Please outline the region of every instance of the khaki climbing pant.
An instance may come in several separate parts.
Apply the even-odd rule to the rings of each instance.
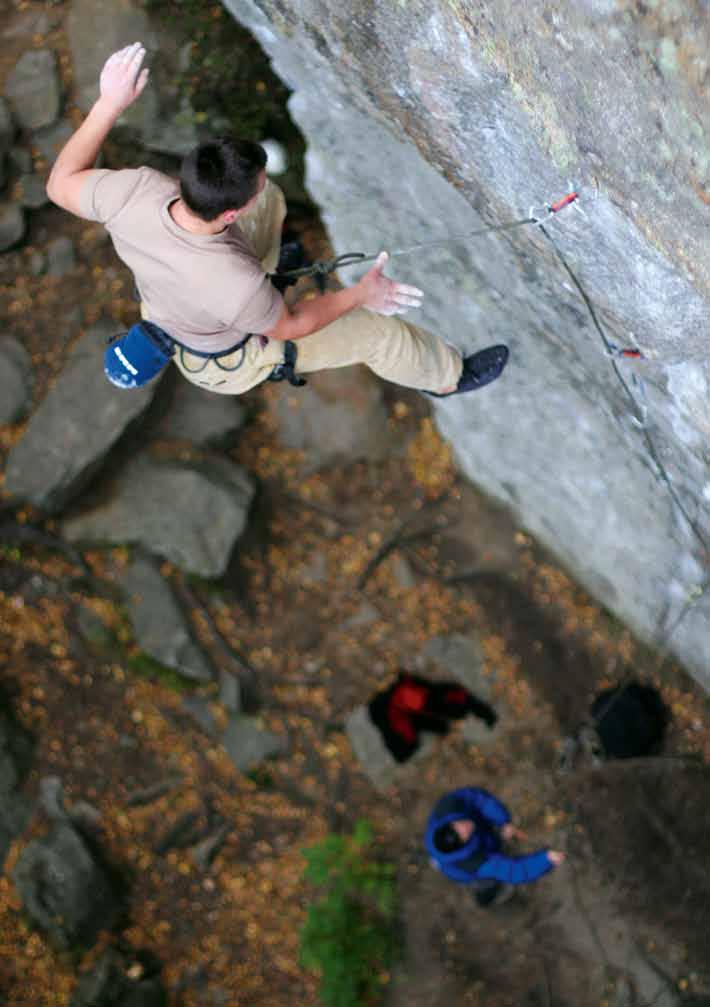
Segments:
[[[395,316],[384,316],[361,308],[348,313],[321,329],[295,342],[297,352],[296,373],[302,374],[363,363],[383,379],[412,388],[433,391],[449,390],[456,385],[462,371],[462,360],[459,352],[434,335]],[[227,356],[208,360],[184,351],[173,358],[180,371],[192,383],[221,394],[240,394],[268,379],[275,366],[284,363],[284,343],[255,336],[242,348]],[[285,200],[279,188],[270,179],[253,207],[239,221],[239,225],[251,241],[265,271],[273,272],[278,262],[282,226],[286,213]]]

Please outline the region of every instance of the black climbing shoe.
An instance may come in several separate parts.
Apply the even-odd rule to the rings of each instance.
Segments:
[[[436,397],[446,397],[467,392],[478,389],[496,380],[502,372],[507,362],[509,355],[509,350],[505,345],[499,344],[484,349],[463,359],[462,374],[454,391],[447,393],[428,393]]]

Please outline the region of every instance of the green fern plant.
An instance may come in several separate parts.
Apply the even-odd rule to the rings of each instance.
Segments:
[[[373,843],[371,825],[360,820],[351,836],[330,834],[321,842],[303,851],[307,862],[304,878],[320,891],[319,898],[309,907],[306,921],[300,932],[301,964],[320,975],[319,997],[326,1007],[373,1007],[381,1001],[390,967],[398,952],[398,941],[396,929],[396,890],[394,865],[378,859]]]

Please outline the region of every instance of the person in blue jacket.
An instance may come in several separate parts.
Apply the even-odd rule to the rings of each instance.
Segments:
[[[440,799],[431,813],[427,826],[425,842],[432,864],[451,880],[472,886],[478,905],[485,906],[504,901],[506,895],[513,892],[511,886],[533,882],[561,863],[565,857],[564,853],[554,850],[542,850],[522,856],[508,856],[503,849],[503,842],[515,838],[525,838],[525,834],[512,825],[510,812],[497,798],[483,789],[466,787],[450,792]]]

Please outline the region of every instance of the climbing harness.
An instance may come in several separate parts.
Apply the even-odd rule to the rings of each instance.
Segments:
[[[200,351],[184,345],[156,324],[146,320],[141,320],[124,333],[110,337],[104,355],[104,372],[109,382],[122,389],[133,389],[144,386],[161,373],[175,354],[179,352],[182,365],[189,374],[200,374],[211,360],[218,368],[229,372],[237,370],[242,366],[248,341],[253,337],[249,334],[232,347],[215,353]],[[202,366],[196,369],[187,368],[184,359],[185,353],[204,359]],[[235,366],[228,367],[220,363],[220,359],[239,351],[243,351]]]
[[[214,353],[210,353],[185,346],[154,323],[142,320],[125,333],[111,337],[104,355],[104,372],[109,382],[122,389],[135,389],[145,385],[162,372],[177,351],[183,370],[190,375],[202,374],[211,361],[222,371],[229,373],[239,370],[244,362],[247,344],[254,334],[249,334],[230,348]],[[287,340],[284,344],[284,362],[275,366],[267,380],[279,382],[285,380],[295,387],[305,386],[306,381],[295,374],[297,351],[295,344]],[[185,358],[185,354],[203,359],[199,367],[189,367]],[[221,362],[224,358],[241,351],[235,365],[228,366]]]

